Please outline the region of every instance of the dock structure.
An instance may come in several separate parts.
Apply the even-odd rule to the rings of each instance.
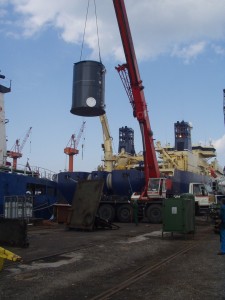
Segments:
[[[46,224],[29,227],[28,233],[31,245],[27,248],[16,248],[16,252],[23,258],[23,263],[6,263],[1,273],[0,295],[2,299],[15,299],[16,294],[16,300],[33,299],[34,295],[39,299],[133,299],[142,300],[157,299],[225,299],[225,293],[224,279],[225,275],[225,256],[217,255],[220,248],[219,235],[214,233],[214,228],[211,221],[204,216],[198,216],[196,220],[196,233],[185,236],[181,233],[174,233],[172,237],[170,233],[165,233],[162,239],[162,224],[151,224],[140,221],[136,227],[135,223],[114,223],[119,225],[119,230],[95,230],[91,231],[77,230],[65,230],[67,224],[58,224],[52,221],[52,226]]]

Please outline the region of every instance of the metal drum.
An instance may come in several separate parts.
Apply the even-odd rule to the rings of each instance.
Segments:
[[[130,170],[114,170],[110,173],[108,174],[106,184],[107,182],[107,188],[112,191],[112,194],[116,195],[127,196],[131,196],[133,192],[140,192],[143,190],[145,182],[144,176],[144,172],[138,170],[132,169]]]
[[[105,69],[104,65],[100,62],[94,61],[82,61],[74,64],[73,75],[73,83],[72,106],[70,112],[76,115],[89,117],[103,115],[105,112],[104,96],[105,92]]]

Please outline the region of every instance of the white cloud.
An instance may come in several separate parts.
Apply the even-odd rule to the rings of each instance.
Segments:
[[[26,36],[31,36],[46,26],[49,25],[54,27],[57,23],[57,16],[64,12],[65,10],[63,7],[63,1],[57,0],[59,1],[54,1],[50,0],[48,1],[24,0],[13,0],[12,2],[15,8],[15,11],[23,17],[21,20],[21,25],[24,29],[23,34]],[[67,7],[69,6],[64,6]]]
[[[216,54],[224,56],[222,55],[225,55],[225,48],[218,45],[212,45],[212,49],[214,50]]]
[[[164,0],[160,1],[152,0],[144,0],[140,1],[132,0],[126,0],[127,12],[135,45],[136,52],[139,59],[146,59],[153,58],[161,54],[177,55],[186,61],[203,53],[204,49],[213,43],[216,53],[221,53],[218,42],[224,40],[225,34],[225,0]],[[79,0],[47,0],[10,0],[8,1],[0,0],[0,10],[7,2],[12,4],[16,13],[13,17],[20,21],[20,25],[23,29],[23,35],[29,37],[50,26],[60,32],[63,39],[67,42],[76,43],[80,43],[83,35],[87,1]],[[101,50],[104,56],[114,56],[118,59],[123,59],[123,53],[113,6],[112,0],[105,1],[96,0],[97,9]],[[93,1],[90,1],[90,6],[85,41],[88,47],[94,52],[97,44],[94,8]]]
[[[172,56],[175,56],[183,58],[186,63],[187,63],[192,59],[196,57],[200,54],[203,53],[206,47],[206,43],[204,42],[199,42],[199,43],[188,45],[187,47],[179,48],[179,46],[175,46],[173,52],[172,51]]]

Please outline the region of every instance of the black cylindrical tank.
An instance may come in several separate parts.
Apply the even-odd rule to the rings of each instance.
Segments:
[[[89,117],[90,116],[99,116],[105,114],[105,103],[104,99],[105,89],[105,69],[104,65],[100,62],[94,61],[81,61],[74,64],[73,75],[73,83],[72,104],[71,113],[76,115]]]

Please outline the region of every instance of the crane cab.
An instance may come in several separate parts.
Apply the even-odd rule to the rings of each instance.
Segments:
[[[166,198],[166,179],[164,178],[150,178],[148,182],[148,186],[147,193],[148,198]]]

